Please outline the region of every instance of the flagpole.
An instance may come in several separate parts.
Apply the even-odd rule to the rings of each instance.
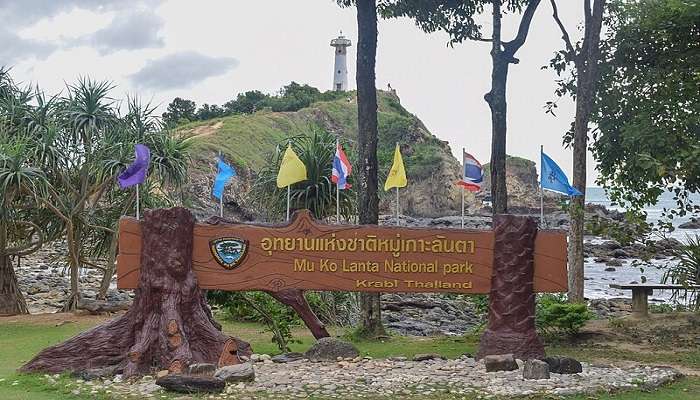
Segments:
[[[139,184],[137,184],[136,187],[136,219],[139,220],[140,220],[140,203]]]
[[[225,190],[225,183],[224,185],[224,189],[223,189],[220,197],[219,198],[220,217],[221,218],[223,218],[223,198]],[[223,161],[222,154],[223,153],[219,152],[219,161]]]
[[[336,182],[336,218],[337,224],[340,224],[340,213],[339,192],[339,182]],[[336,137],[336,152],[338,151],[339,145],[339,139],[340,138]]]
[[[461,185],[461,228],[464,229],[464,221],[465,213],[464,209],[465,203],[465,187]],[[463,148],[463,182],[466,182],[465,178],[465,173],[464,158],[465,148]]]
[[[397,187],[395,188],[396,192],[396,224],[397,226],[400,225],[399,218],[399,188]]]
[[[287,188],[288,188],[287,193],[287,213],[286,220],[289,221],[290,219],[290,208],[291,190],[291,185],[288,185]]]
[[[543,196],[543,192],[544,190],[542,184],[543,177],[541,175],[542,175],[543,167],[544,166],[540,165],[540,204],[541,209],[540,218],[540,224],[543,228],[546,227],[544,216]],[[541,151],[540,164],[542,164],[543,145],[541,145]]]
[[[461,228],[464,229],[465,205],[465,189],[463,185],[461,188]]]

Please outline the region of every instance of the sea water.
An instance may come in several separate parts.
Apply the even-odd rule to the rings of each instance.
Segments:
[[[677,260],[670,259],[652,260],[644,265],[635,265],[632,259],[622,260],[624,266],[614,267],[616,271],[604,271],[609,267],[602,263],[595,263],[592,258],[586,258],[585,263],[585,296],[590,299],[620,297],[631,298],[631,291],[627,290],[610,289],[609,284],[618,284],[641,283],[646,279],[646,283],[662,283],[664,274],[668,268],[676,264]],[[660,220],[665,209],[671,209],[677,206],[672,192],[664,192],[656,204],[644,208],[648,222],[656,222]],[[611,210],[625,211],[621,206],[613,205],[602,188],[592,187],[586,189],[586,203],[602,205]],[[665,236],[686,242],[688,237],[693,237],[700,234],[700,230],[688,229],[676,229]],[[671,298],[672,292],[655,290],[649,301],[668,302]],[[681,217],[675,217],[672,221],[672,225],[677,228],[681,224],[690,220],[691,214]],[[695,204],[700,204],[700,194],[694,194],[690,197]],[[599,238],[588,237],[584,240],[593,243],[605,241]]]

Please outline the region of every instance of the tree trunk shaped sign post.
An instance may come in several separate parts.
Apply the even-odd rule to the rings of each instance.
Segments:
[[[194,219],[191,213],[183,208],[147,210],[142,223],[143,238],[140,262],[142,266],[133,304],[127,313],[120,317],[100,325],[61,344],[47,348],[21,368],[23,372],[41,371],[54,373],[66,371],[81,371],[95,369],[112,369],[116,372],[123,371],[125,376],[140,375],[166,369],[174,373],[182,373],[190,363],[209,363],[221,366],[241,363],[240,356],[248,356],[252,353],[249,344],[239,339],[223,335],[220,326],[213,319],[192,268],[192,250]]]
[[[490,293],[489,325],[482,339],[479,355],[514,353],[519,358],[541,357],[545,354],[534,328],[534,292],[565,292],[567,288],[566,237],[562,231],[539,231],[530,217],[499,215],[494,218],[495,231],[392,227],[369,225],[323,225],[313,220],[308,211],[297,212],[291,222],[277,226],[230,223],[195,223],[191,213],[183,208],[146,211],[144,222],[126,217],[119,222],[118,288],[136,290],[134,303],[125,315],[43,351],[23,367],[23,371],[61,372],[111,368],[130,377],[164,369],[180,373],[191,363],[235,364],[252,352],[248,343],[223,334],[210,313],[201,289],[241,291],[262,289],[298,312],[317,338],[327,336],[325,328],[311,310],[303,296],[303,290],[329,290],[375,292],[423,292]]]
[[[509,353],[520,359],[543,358],[545,354],[543,345],[538,336],[535,327],[535,294],[533,288],[534,271],[533,264],[537,224],[532,218],[509,215],[495,215],[493,221],[495,233],[494,266],[489,297],[489,306],[488,325],[482,337],[477,358],[482,358],[487,355],[504,354]]]

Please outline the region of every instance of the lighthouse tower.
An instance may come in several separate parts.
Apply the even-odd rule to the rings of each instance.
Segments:
[[[330,42],[330,46],[334,47],[335,58],[335,62],[333,76],[333,91],[348,91],[347,66],[347,47],[351,46],[351,41],[343,36],[341,31],[339,36]]]

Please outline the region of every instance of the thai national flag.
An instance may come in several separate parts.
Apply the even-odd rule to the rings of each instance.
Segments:
[[[340,190],[350,189],[351,185],[347,183],[347,178],[350,176],[352,169],[351,165],[340,144],[337,144],[336,152],[334,157],[332,171],[332,176],[331,178],[332,182],[336,184]]]
[[[480,189],[483,181],[484,171],[482,165],[471,155],[463,151],[463,179],[457,182],[457,184],[463,186],[468,190],[474,192],[478,192]]]

